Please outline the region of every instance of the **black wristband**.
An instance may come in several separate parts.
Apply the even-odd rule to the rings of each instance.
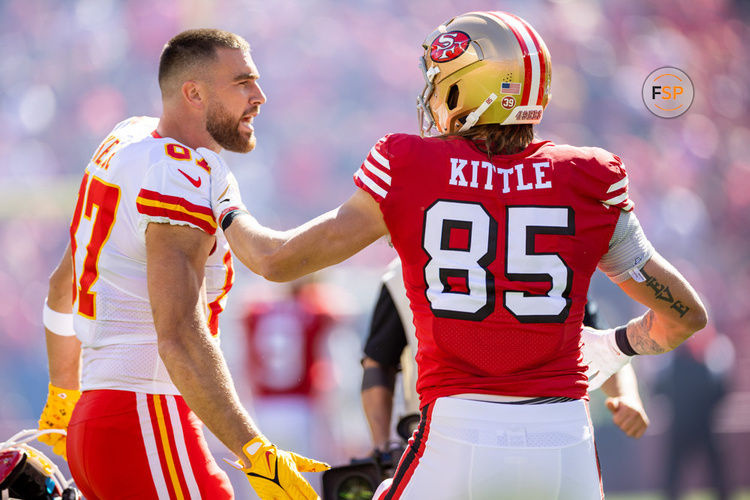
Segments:
[[[229,212],[222,218],[221,223],[222,231],[226,231],[233,221],[234,218],[242,214],[248,214],[249,212],[243,209],[236,209]]]
[[[630,343],[627,336],[627,326],[620,326],[615,331],[615,337],[616,343],[618,347],[625,355],[629,356],[633,356],[638,354],[633,348]]]

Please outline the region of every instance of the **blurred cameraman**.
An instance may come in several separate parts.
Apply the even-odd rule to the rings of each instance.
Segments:
[[[383,284],[372,317],[369,334],[364,347],[362,388],[361,393],[364,412],[368,422],[374,447],[373,456],[378,461],[387,461],[392,453],[404,448],[391,440],[391,423],[396,376],[401,371],[404,408],[400,419],[403,426],[418,422],[419,416],[418,398],[415,387],[417,375],[415,357],[417,345],[412,317],[403,282],[401,263],[397,257],[389,265],[382,279]],[[630,363],[603,383],[602,389],[608,397],[604,403],[613,415],[613,421],[628,437],[639,438],[644,434],[649,423],[638,389],[636,375]],[[588,300],[583,325],[605,330],[608,326],[599,313],[595,302]],[[398,457],[393,457],[393,461],[397,463]]]

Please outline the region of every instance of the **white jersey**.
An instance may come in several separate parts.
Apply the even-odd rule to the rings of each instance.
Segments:
[[[218,315],[224,308],[227,293],[233,284],[232,262],[228,245],[212,214],[210,191],[210,169],[206,161],[195,151],[170,138],[161,138],[155,131],[158,119],[149,117],[134,117],[119,123],[98,148],[86,168],[79,192],[70,232],[74,264],[74,328],[83,348],[82,390],[111,389],[164,394],[179,394],[158,354],[156,333],[147,290],[145,231],[150,222],[192,226],[217,237],[216,246],[207,261],[205,275],[209,329],[218,340]]]

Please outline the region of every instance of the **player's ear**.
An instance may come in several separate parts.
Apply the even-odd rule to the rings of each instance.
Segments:
[[[204,98],[205,94],[205,90],[199,82],[192,80],[188,80],[183,83],[181,89],[182,98],[191,108],[200,109],[204,108],[205,100]]]

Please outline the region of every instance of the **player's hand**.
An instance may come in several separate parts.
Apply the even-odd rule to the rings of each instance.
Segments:
[[[237,181],[234,175],[221,157],[216,153],[206,148],[197,148],[197,152],[205,159],[211,170],[211,201],[213,213],[216,220],[221,228],[224,217],[229,213],[236,210],[247,210],[242,200],[241,195]]]
[[[613,421],[627,436],[638,439],[645,433],[650,421],[641,402],[625,397],[610,397],[605,400],[605,405],[613,415]]]
[[[320,472],[330,469],[330,465],[289,452],[279,449],[263,436],[257,436],[243,447],[245,467],[243,469],[252,487],[261,499],[297,500],[318,499],[318,495],[308,482],[303,478],[300,472]]]
[[[616,344],[614,330],[598,330],[583,326],[582,336],[583,346],[582,345],[583,362],[588,368],[587,374],[589,387],[589,392],[597,389],[608,379],[625,365],[630,362],[631,358],[620,351]]]
[[[67,430],[68,425],[74,408],[81,394],[80,390],[68,390],[56,387],[50,383],[49,385],[47,401],[39,420],[39,430],[52,429],[58,429]],[[62,434],[54,433],[39,435],[38,440],[53,447],[53,452],[62,456],[67,461],[66,450],[66,436]]]

